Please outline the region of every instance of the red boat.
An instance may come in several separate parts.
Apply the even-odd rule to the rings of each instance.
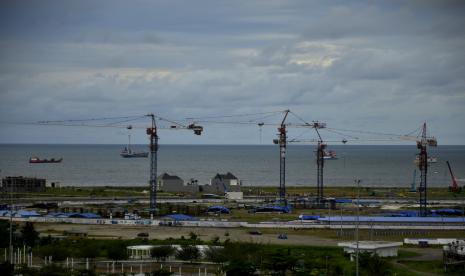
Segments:
[[[58,159],[53,158],[49,159],[41,159],[37,157],[32,157],[29,159],[29,163],[57,163],[61,163],[63,159],[62,158]]]

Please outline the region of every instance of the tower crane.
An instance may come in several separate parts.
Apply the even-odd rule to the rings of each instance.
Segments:
[[[321,136],[318,130],[320,128],[325,128],[327,124],[323,123],[315,122],[313,127],[315,130],[318,136],[318,143],[316,155],[317,169],[317,195],[316,199],[317,205],[321,205],[323,202],[323,198],[324,196],[323,191],[324,159],[325,154],[325,150],[327,146],[323,141]]]
[[[293,139],[289,142],[316,142],[317,144],[316,156],[317,172],[317,188],[316,205],[321,206],[324,202],[324,165],[326,153],[325,148],[326,150],[327,144],[323,140],[318,129],[322,129],[326,128],[326,123],[315,121],[312,124],[307,124],[308,127],[314,128],[317,134],[318,139],[303,140],[297,140]],[[345,144],[348,140],[344,139],[341,142]]]
[[[98,118],[86,119],[70,120],[48,121],[41,121],[34,123],[40,125],[68,126],[79,127],[97,127],[120,128],[124,127],[128,129],[137,128],[141,128],[133,125],[128,126],[120,124],[126,124],[127,122],[139,120],[149,117],[151,121],[151,126],[146,129],[146,133],[149,137],[150,143],[150,181],[149,179],[150,187],[150,208],[149,210],[152,215],[156,214],[157,198],[157,161],[158,143],[159,137],[157,131],[159,129],[185,129],[192,130],[195,135],[201,135],[204,127],[191,123],[186,125],[163,118],[150,113],[146,115],[132,116]],[[156,119],[167,122],[171,124],[168,128],[158,128],[156,124]]]
[[[428,162],[428,158],[427,147],[437,147],[437,141],[435,137],[427,135],[427,129],[426,122],[422,125],[420,133],[416,137],[409,135],[403,135],[398,137],[402,140],[415,140],[419,151],[417,160],[418,160],[417,164],[420,172],[420,184],[418,189],[420,197],[419,201],[420,209],[420,216],[427,216],[428,212],[427,207],[427,182]]]
[[[427,216],[427,177],[428,163],[427,146],[431,146],[436,147],[437,145],[437,140],[433,137],[427,137],[426,130],[426,121],[423,125],[421,135],[421,139],[417,141],[417,147],[420,151],[419,156],[419,161],[418,165],[420,172],[420,185],[419,189],[420,197],[420,216]]]
[[[279,136],[280,159],[280,175],[279,190],[279,194],[280,202],[285,204],[287,206],[286,194],[285,179],[285,166],[287,139],[286,125],[285,122],[290,110],[285,110],[284,113],[285,114],[283,119],[279,127],[278,126]]]
[[[156,117],[153,113],[145,115],[151,119],[151,127],[146,129],[146,134],[149,135],[150,143],[150,200],[150,211],[152,215],[156,214],[157,210],[156,205],[157,207],[157,153],[159,148],[158,143],[159,138],[157,132],[156,118],[172,123],[169,129],[186,129],[193,130],[195,135],[201,135],[203,130],[203,126],[199,126],[194,123],[190,124],[186,126],[179,123],[168,120],[160,117]]]

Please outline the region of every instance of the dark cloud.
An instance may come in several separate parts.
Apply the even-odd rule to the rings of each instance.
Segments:
[[[444,143],[464,144],[465,130],[456,126],[463,125],[465,97],[465,53],[464,5],[462,1],[338,1],[329,3],[317,1],[213,1],[94,1],[3,1],[0,6],[0,117],[17,121],[45,120],[141,114],[153,112],[172,118],[249,113],[290,108],[308,120],[325,120],[331,125],[347,128],[367,128],[395,132],[412,129],[427,119]],[[244,129],[210,126],[211,130],[198,143],[256,143],[256,128]],[[39,139],[31,142],[57,142],[71,138],[69,134],[43,134],[40,128],[27,129],[9,125],[9,131],[0,133],[0,142],[12,142],[17,137],[30,137],[25,132],[33,131]],[[119,135],[108,137],[105,132],[90,131],[83,135],[82,142],[121,143]],[[194,140],[167,133],[165,142],[188,143]],[[266,129],[263,134],[274,136],[275,129]]]

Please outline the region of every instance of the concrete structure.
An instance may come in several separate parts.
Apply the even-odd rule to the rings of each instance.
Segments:
[[[189,182],[184,183],[183,179],[175,175],[169,175],[168,173],[164,173],[158,177],[158,184],[157,189],[165,192],[184,193],[197,193],[199,189],[196,181],[192,180]]]
[[[225,174],[217,174],[210,180],[210,184],[202,186],[203,188],[203,192],[212,193],[218,194],[221,195],[227,192],[240,192],[241,190],[241,181],[235,176],[232,173],[228,172]]]
[[[38,178],[31,178],[19,176],[20,177],[13,177],[9,176],[2,179],[2,184],[1,188],[2,192],[24,193],[31,192],[46,192],[46,180]]]
[[[242,200],[243,198],[243,192],[226,192],[225,194],[225,198],[228,200]]]
[[[127,252],[130,259],[146,259],[151,258],[151,250],[156,246],[150,245],[136,245],[134,246],[127,246]]]
[[[444,270],[447,272],[449,266],[461,266],[465,265],[465,240],[458,240],[453,242],[452,242],[447,245],[443,246],[443,258]]]
[[[368,252],[372,254],[376,254],[381,257],[393,257],[398,255],[398,248],[403,244],[400,242],[396,242],[374,241],[359,241],[359,253]],[[343,247],[345,253],[350,254],[351,260],[355,260],[356,249],[357,247],[356,242],[350,241],[352,242],[346,242],[338,243],[338,247]]]
[[[447,238],[427,239],[419,239],[405,238],[404,240],[404,244],[421,245],[419,244],[432,245],[445,245],[453,243],[459,240],[452,238]]]

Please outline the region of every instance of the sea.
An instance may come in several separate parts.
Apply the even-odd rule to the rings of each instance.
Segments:
[[[22,176],[44,178],[50,183],[58,183],[62,186],[147,186],[149,177],[149,158],[122,158],[119,154],[125,145],[61,145],[9,144],[0,144],[0,176]],[[279,186],[279,148],[275,145],[160,145],[158,153],[158,174],[166,173],[180,177],[185,181],[197,180],[199,184],[206,184],[218,173],[230,172],[239,178],[244,186]],[[326,160],[324,167],[324,186],[353,186],[356,179],[361,179],[361,186],[380,187],[411,187],[412,183],[419,184],[419,173],[413,161],[418,151],[414,145],[391,145],[387,146],[363,145],[338,145],[328,148],[337,152],[338,160]],[[453,172],[461,185],[465,185],[465,146],[444,145],[429,149],[429,155],[437,158],[437,163],[430,164],[428,171],[428,186],[437,187],[446,187],[450,185],[451,179],[446,161],[450,162]],[[315,186],[317,171],[314,145],[289,145],[286,154],[286,186]],[[62,163],[52,164],[29,164],[29,158],[35,156],[42,158],[63,158]],[[133,145],[134,150],[148,150],[147,145]]]

